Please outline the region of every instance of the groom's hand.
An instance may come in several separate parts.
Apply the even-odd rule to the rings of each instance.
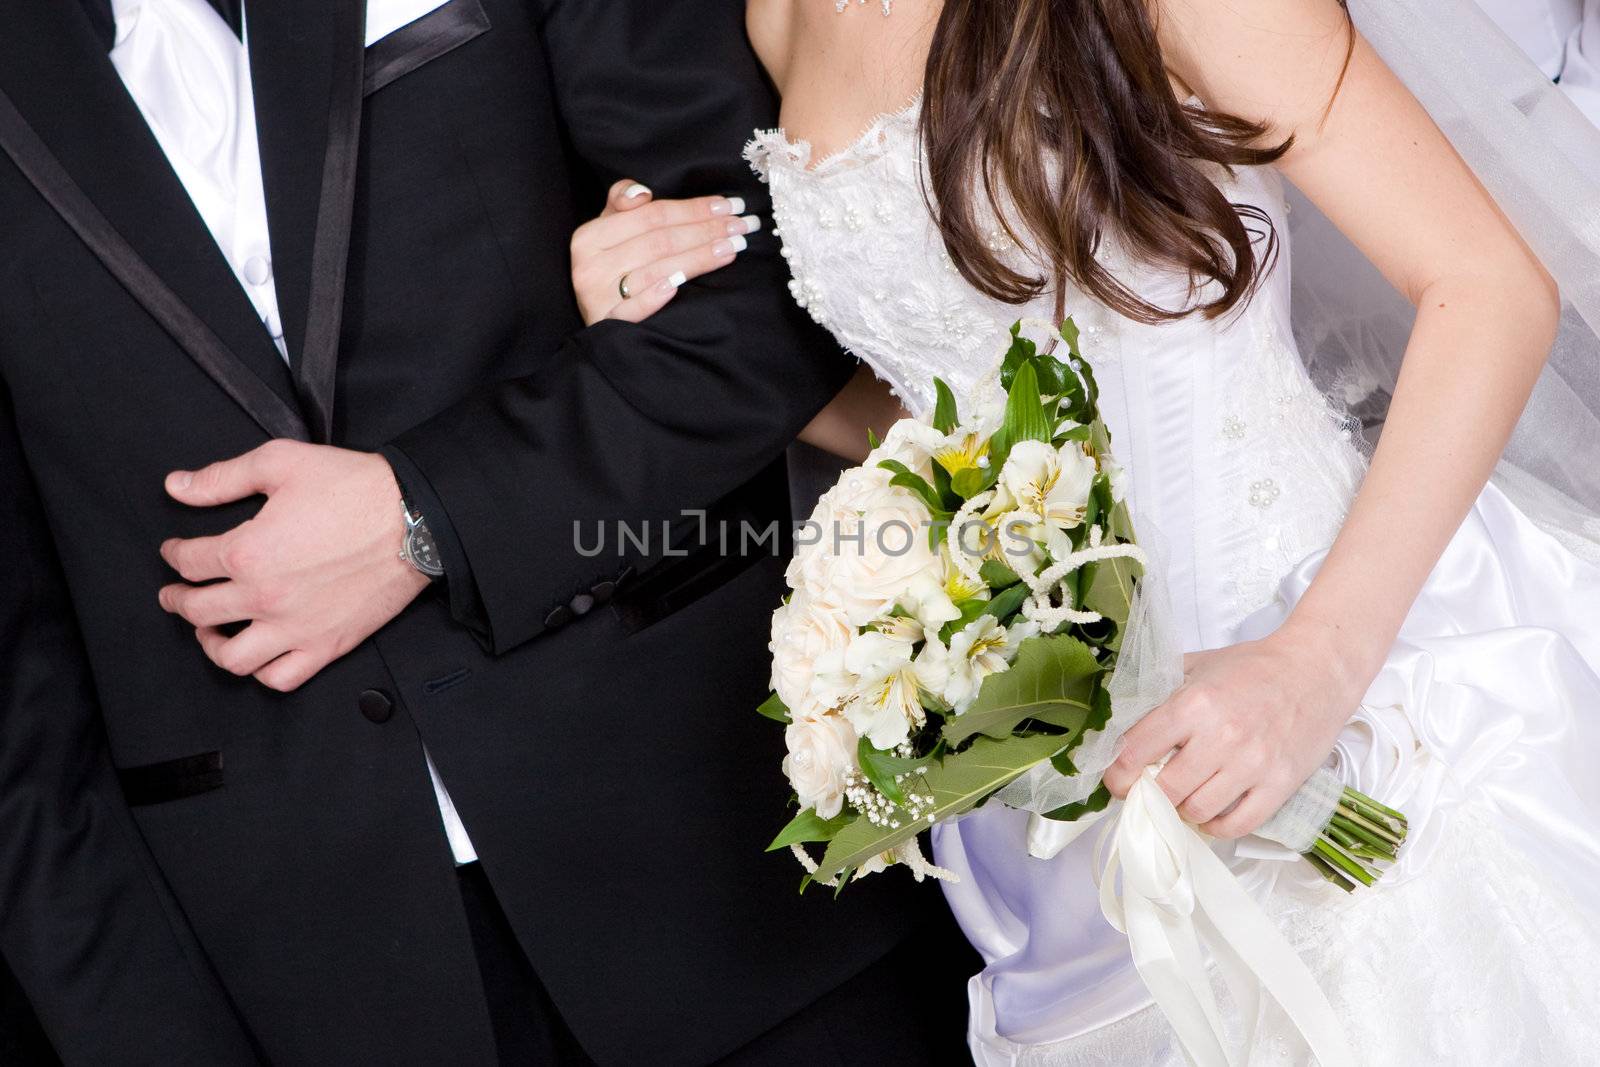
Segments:
[[[199,642],[210,660],[238,676],[251,675],[273,690],[292,691],[360,643],[405,608],[429,580],[398,556],[404,534],[401,495],[391,468],[380,455],[280,440],[195,472],[175,471],[166,478],[167,493],[183,504],[204,508],[263,494],[268,500],[256,516],[220,536],[164,541],[162,557],[185,580],[160,589],[160,606],[194,624]],[[231,637],[220,628],[242,622],[249,624]]]

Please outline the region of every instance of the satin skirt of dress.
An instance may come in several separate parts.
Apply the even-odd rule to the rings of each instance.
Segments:
[[[1444,1062],[1467,1064],[1600,1062],[1600,1030],[1590,1016],[1600,980],[1600,569],[1584,562],[1532,524],[1493,486],[1486,489],[1429,578],[1386,662],[1337,745],[1332,762],[1347,783],[1407,813],[1412,831],[1401,860],[1375,889],[1348,895],[1326,884],[1304,862],[1254,838],[1215,847],[1300,952],[1338,1012],[1365,1064]],[[979,1063],[1183,1063],[1133,967],[1125,939],[1102,918],[1093,874],[1094,830],[1048,861],[1026,852],[1027,814],[992,804],[934,832],[936,860],[962,879],[945,887],[952,909],[988,965],[971,982],[973,1052]],[[1322,562],[1320,553],[1285,575],[1274,600],[1236,627],[1235,640],[1254,639],[1274,631],[1303,594]],[[1250,1063],[1301,1063],[1304,1050],[1270,1002],[1256,1021]]]

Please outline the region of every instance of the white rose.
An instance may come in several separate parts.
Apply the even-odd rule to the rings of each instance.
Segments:
[[[774,612],[769,650],[773,653],[772,687],[795,718],[815,717],[827,709],[822,686],[817,684],[818,666],[828,667],[841,656],[855,634],[840,608],[801,590]]]
[[[857,468],[847,472],[819,503],[803,536],[812,540],[791,563],[788,574],[791,586],[838,603],[852,625],[862,626],[881,618],[910,587],[917,574],[938,568],[939,561],[929,543],[930,514],[921,499],[909,490],[890,485],[891,473],[882,469]]]
[[[783,770],[796,794],[801,808],[813,808],[819,817],[830,820],[840,813],[844,799],[847,776],[857,768],[856,755],[858,739],[850,724],[838,715],[827,715],[814,719],[793,721],[785,730],[788,753],[783,762]]]

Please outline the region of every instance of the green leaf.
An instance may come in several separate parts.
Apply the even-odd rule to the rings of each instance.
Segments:
[[[1137,580],[1143,570],[1133,559],[1119,557],[1088,564],[1082,569],[1083,577],[1081,607],[1102,615],[1116,623],[1119,629],[1127,623]]]
[[[932,794],[932,803],[924,816],[913,820],[902,811],[895,811],[890,818],[902,823],[898,829],[874,825],[863,817],[838,833],[830,842],[816,876],[824,880],[841,871],[857,868],[882,852],[906,842],[928,826],[966,812],[1016,778],[1046,760],[1067,743],[1065,738],[1038,734],[1032,737],[997,740],[978,738],[966,751],[946,757],[921,777],[922,788]]]
[[[999,591],[1022,581],[1020,577],[1007,565],[997,560],[987,558],[979,567],[979,575],[991,589]]]
[[[932,423],[939,432],[946,434],[953,432],[959,422],[955,398],[948,385],[936,376],[934,382],[937,398]]]
[[[874,429],[868,427],[866,432],[870,450],[875,450],[881,445],[881,441],[878,437]]]
[[[1030,589],[1025,585],[1018,582],[992,597],[988,602],[984,613],[990,615],[1004,622],[1020,609],[1023,602],[1030,594]]]
[[[1002,362],[1001,371],[1001,384],[1003,389],[1009,390],[1018,371],[1023,364],[1033,359],[1037,352],[1037,346],[1033,341],[1021,335],[1021,323],[1018,319],[1010,329],[1012,343]]]
[[[788,724],[791,720],[787,707],[774,691],[757,709],[758,713],[768,718],[781,723]]]
[[[1085,815],[1105,810],[1113,797],[1103,782],[1090,795],[1082,801],[1069,804],[1041,814],[1044,818],[1060,821],[1075,821]]]
[[[907,488],[919,496],[935,518],[948,518],[951,513],[945,510],[939,495],[927,481],[897,460],[883,460],[877,465],[881,468],[892,472],[891,485]]]
[[[963,500],[968,500],[989,488],[992,484],[992,471],[998,469],[992,466],[988,469],[980,468],[966,468],[951,477],[950,484],[955,493]]]
[[[1009,389],[1002,425],[990,440],[990,466],[996,471],[1001,469],[1015,444],[1025,440],[1049,442],[1054,426],[1052,419],[1046,412],[1040,393],[1037,371],[1031,361],[1020,367]]]
[[[833,839],[838,832],[860,817],[854,813],[843,811],[832,819],[822,819],[811,807],[796,815],[766,848],[767,852],[782,850],[792,845],[813,842],[825,842]]]
[[[942,643],[948,645],[952,637],[972,622],[987,613],[990,600],[981,598],[975,598],[964,601],[958,605],[962,615],[957,619],[948,622],[941,628],[939,636]]]
[[[905,804],[905,796],[895,778],[897,774],[906,772],[895,765],[909,762],[874,748],[864,736],[858,742],[858,764],[863,774],[876,789],[895,804],[901,806]]]
[[[1060,335],[1066,343],[1071,354],[1076,358],[1081,358],[1079,343],[1081,333],[1073,318],[1069,315],[1060,327]]]
[[[959,497],[953,490],[951,476],[940,463],[935,462],[932,466],[934,479],[934,488],[940,499],[944,510],[952,514],[958,509],[964,498]]]
[[[1068,635],[1040,635],[1022,642],[1010,670],[986,678],[974,703],[966,711],[948,720],[943,727],[944,741],[953,746],[979,733],[995,738],[1006,738],[1024,720],[1034,718],[1072,730],[1075,724],[1079,731],[1092,712],[1091,701],[1097,680],[1104,667],[1086,644]],[[1072,738],[1062,738],[1064,748]]]

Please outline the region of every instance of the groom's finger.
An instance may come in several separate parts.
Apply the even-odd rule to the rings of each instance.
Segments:
[[[328,661],[309,652],[296,650],[278,657],[254,673],[256,680],[268,688],[281,692],[289,692],[298,688],[317,674]]]
[[[220,668],[240,677],[250,676],[287,651],[287,645],[267,627],[257,622],[231,637],[215,627],[197,627],[196,637],[208,658]]]
[[[272,441],[232,459],[213,463],[195,472],[175,471],[166,476],[166,491],[176,500],[190,506],[203,507],[232,502],[259,494],[270,494],[281,484],[296,449],[303,446],[287,441]]]
[[[197,627],[213,627],[252,619],[246,597],[236,582],[223,582],[218,584],[198,586],[176,583],[163,587],[157,597],[164,610],[178,615]]]
[[[223,559],[227,535],[187,539],[171,538],[160,545],[160,554],[164,561],[187,582],[196,583],[229,576]]]

